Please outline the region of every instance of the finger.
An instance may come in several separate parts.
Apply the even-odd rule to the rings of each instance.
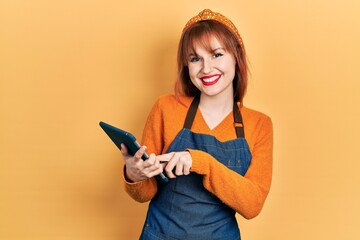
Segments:
[[[128,153],[128,150],[124,144],[121,144],[121,148],[119,149],[121,149],[121,153],[123,158],[123,160],[127,161],[128,160],[133,157]]]
[[[162,174],[162,170],[158,168],[159,169],[157,169],[150,171],[149,171],[146,173],[145,174],[146,177],[149,178],[159,175],[161,172]]]
[[[168,163],[169,162],[160,162],[161,165],[163,169],[165,169]]]
[[[121,153],[124,155],[129,155],[128,152],[127,148],[126,148],[125,144],[121,143]]]
[[[174,153],[172,157],[169,161],[166,167],[165,168],[166,173],[169,178],[176,178],[176,177],[173,172],[172,172],[176,165],[179,159],[179,155],[176,153]]]
[[[163,172],[163,168],[158,159],[155,158],[155,155],[151,156],[149,159],[149,161],[152,157],[154,159],[154,163],[153,164],[146,167],[142,170],[143,174],[147,176],[149,178],[157,175]]]
[[[192,165],[192,159],[191,154],[187,151],[185,151],[184,162],[183,171],[184,175],[188,175],[190,174],[190,170]]]
[[[153,154],[150,154],[148,159],[144,161],[141,162],[142,167],[147,169],[147,171],[151,171],[153,170],[161,167],[160,163],[155,154],[151,153]]]
[[[184,175],[189,175],[190,173],[191,166],[187,164],[185,164],[183,170]]]
[[[149,160],[148,158],[145,162],[144,160],[144,167],[149,167],[155,164],[156,162],[156,155],[152,153],[152,154],[149,155]]]
[[[167,162],[173,157],[174,153],[175,152],[172,152],[164,154],[160,155],[157,155],[158,160],[159,158],[160,163],[164,163]]]
[[[158,159],[155,159],[155,160],[154,164],[149,167],[150,172],[152,172],[156,175],[161,174],[159,173],[163,172],[163,167],[160,163]]]
[[[184,163],[182,157],[180,157],[178,162],[177,163],[175,167],[175,174],[178,176],[184,175],[183,174]]]
[[[190,173],[191,161],[189,161],[187,154],[180,154],[179,152],[179,159],[176,165],[176,168],[175,173],[177,176],[184,175],[188,175]]]
[[[141,146],[139,150],[134,154],[134,157],[139,160],[141,160],[141,158],[146,151],[146,146]]]

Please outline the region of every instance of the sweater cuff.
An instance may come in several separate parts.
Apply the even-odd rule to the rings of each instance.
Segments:
[[[126,188],[134,187],[142,185],[142,183],[146,181],[147,179],[141,181],[135,182],[129,181],[126,177],[126,165],[124,165],[123,170],[123,180],[125,185],[125,189]]]
[[[209,169],[208,158],[205,156],[208,154],[204,152],[199,150],[185,149],[191,154],[192,160],[192,166],[190,170],[192,172],[199,173],[197,174],[205,175],[209,174]]]

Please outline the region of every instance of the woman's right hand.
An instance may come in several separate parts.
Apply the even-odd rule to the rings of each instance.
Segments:
[[[134,156],[129,155],[126,146],[123,144],[121,144],[121,152],[125,161],[126,168],[125,175],[126,179],[131,182],[136,182],[140,181],[145,180],[154,176],[158,175],[163,172],[163,166],[156,157],[156,154],[150,154],[149,159],[145,161],[140,157],[144,154],[146,150],[146,146],[141,146],[139,150],[135,154]]]

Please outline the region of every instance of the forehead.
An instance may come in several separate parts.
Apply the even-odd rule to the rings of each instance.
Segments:
[[[223,42],[218,39],[218,38],[214,36],[210,36],[206,38],[204,38],[194,39],[192,45],[195,50],[199,48],[202,48],[208,50],[213,50],[219,48],[224,48],[224,46]]]
[[[199,50],[205,50],[209,52],[213,52],[216,49],[221,48],[226,49],[226,48],[223,41],[221,40],[222,38],[213,34],[202,34],[202,35],[192,38],[189,42],[188,48],[187,51],[188,54],[193,54],[197,52]]]

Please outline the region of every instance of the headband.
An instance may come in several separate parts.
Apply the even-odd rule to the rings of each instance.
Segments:
[[[207,20],[214,20],[224,25],[235,35],[238,40],[240,44],[240,46],[243,46],[243,42],[241,37],[237,29],[233,23],[227,18],[221,14],[216,12],[213,12],[209,9],[205,9],[202,11],[197,15],[193,17],[188,21],[183,30],[183,33],[192,25],[196,23],[197,22]]]

